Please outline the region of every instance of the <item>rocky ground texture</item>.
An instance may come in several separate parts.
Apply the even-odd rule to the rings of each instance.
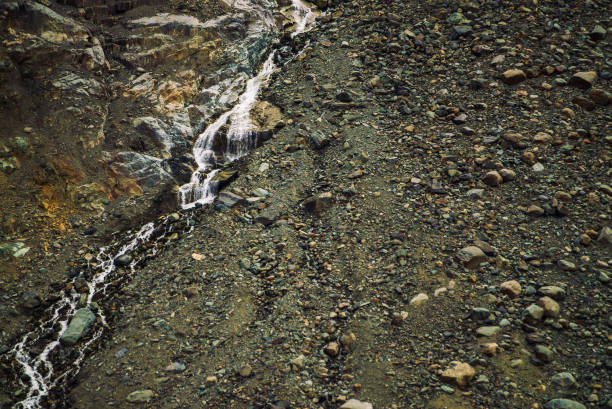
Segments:
[[[65,407],[244,408],[612,408],[612,170],[610,5],[603,1],[460,1],[356,1],[331,6],[315,28],[295,40],[304,51],[277,72],[261,98],[281,108],[284,125],[266,143],[226,169],[237,174],[213,205],[177,213],[176,221],[194,226],[167,237],[164,250],[140,268],[104,306],[111,328],[96,350],[85,360],[82,371],[68,392],[47,403]],[[47,269],[67,268],[61,257],[78,260],[103,243],[101,236],[79,236],[80,253],[51,248],[60,263]],[[1,385],[7,405],[20,397],[16,381],[7,377]],[[13,368],[8,357],[2,363],[6,374]],[[44,279],[32,289],[42,292]],[[32,295],[24,301],[39,303]]]

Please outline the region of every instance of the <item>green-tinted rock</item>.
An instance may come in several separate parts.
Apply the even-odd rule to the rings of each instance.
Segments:
[[[63,344],[70,345],[76,344],[79,340],[87,331],[91,325],[95,322],[96,318],[95,314],[88,308],[83,308],[78,310],[77,310],[66,331],[61,336],[60,340]]]

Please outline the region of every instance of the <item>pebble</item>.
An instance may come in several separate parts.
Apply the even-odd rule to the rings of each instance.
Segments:
[[[586,409],[586,406],[578,402],[572,400],[566,399],[554,399],[549,401],[544,405],[544,409]]]
[[[524,81],[527,79],[525,72],[519,69],[512,69],[505,71],[502,75],[502,81],[507,84],[510,85],[514,85]]]
[[[139,390],[132,392],[128,395],[127,396],[126,400],[131,403],[147,403],[153,398],[154,394],[155,393],[151,390]]]
[[[554,352],[549,348],[543,345],[538,344],[537,346],[536,344],[535,351],[536,357],[540,360],[544,362],[550,362],[553,360],[554,356]]]
[[[467,363],[456,361],[452,361],[447,369],[442,372],[441,376],[443,381],[453,384],[461,388],[464,388],[468,386],[475,375],[475,371],[473,367]]]
[[[557,386],[561,388],[565,389],[576,388],[577,384],[575,377],[571,373],[567,372],[562,372],[554,375],[551,379],[552,383]]]
[[[370,403],[362,401],[360,401],[356,399],[351,399],[342,404],[339,409],[373,409],[373,405]]]
[[[483,178],[483,181],[486,185],[491,186],[497,186],[503,182],[503,178],[500,174],[499,172],[495,171],[488,171]]]
[[[560,300],[564,298],[566,294],[565,290],[563,288],[556,286],[543,286],[539,288],[537,292],[542,295],[548,296],[556,300]]]
[[[538,305],[543,308],[545,316],[551,318],[558,318],[560,311],[560,307],[558,303],[554,300],[547,296],[543,296],[538,301]]]
[[[573,75],[570,79],[569,84],[572,86],[583,89],[587,89],[591,87],[597,77],[597,73],[594,71],[586,71],[582,72],[578,72]]]
[[[340,348],[339,344],[335,342],[331,342],[325,346],[325,352],[328,356],[332,357],[336,357],[339,354]]]
[[[539,306],[535,304],[530,304],[523,312],[523,319],[527,322],[531,324],[537,323],[543,318],[544,314],[544,309]]]
[[[557,264],[558,264],[559,268],[564,271],[575,271],[576,269],[576,265],[573,263],[569,261],[565,260],[559,260]]]
[[[477,336],[485,337],[489,337],[494,336],[500,333],[501,333],[501,327],[497,326],[483,326],[485,327],[481,327],[477,328],[476,332]]]
[[[483,251],[479,247],[473,246],[468,246],[458,251],[456,255],[457,259],[461,261],[466,267],[471,268],[475,268],[483,262],[487,261],[487,257]]]
[[[500,286],[500,291],[504,294],[508,295],[511,298],[515,298],[519,296],[521,294],[522,288],[519,282],[515,280],[511,280],[509,281],[503,282]]]
[[[428,300],[430,298],[424,293],[420,293],[414,297],[410,300],[410,305],[415,305],[417,306],[422,304]]]

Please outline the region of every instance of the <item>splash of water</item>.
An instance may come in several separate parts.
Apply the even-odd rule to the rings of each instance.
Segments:
[[[128,266],[132,273],[138,264],[146,258],[154,256],[163,245],[165,236],[175,229],[167,216],[157,226],[152,223],[146,224],[137,232],[106,248],[101,248],[94,268],[97,272],[88,283],[89,291],[84,299],[76,290],[64,291],[60,300],[51,306],[48,311],[51,317],[40,323],[38,327],[25,335],[10,351],[22,368],[23,374],[19,381],[28,389],[27,397],[14,407],[20,409],[39,409],[42,400],[53,389],[60,386],[70,377],[78,373],[80,366],[88,351],[100,337],[107,325],[102,309],[93,308],[94,299],[106,295],[113,275],[117,268],[115,261],[120,256],[148,248],[147,254],[134,259]],[[215,168],[219,160],[232,161],[242,156],[256,146],[256,128],[250,119],[250,113],[256,102],[259,90],[265,85],[275,68],[272,51],[257,75],[247,81],[246,87],[233,108],[223,114],[198,137],[193,149],[198,168],[192,175],[190,182],[180,187],[180,199],[182,208],[192,208],[197,203],[211,203],[217,193],[214,178],[219,170]],[[78,308],[88,307],[96,312],[99,323],[95,325],[90,337],[77,348],[77,356],[62,373],[55,375],[51,353],[60,346],[60,339]],[[292,0],[296,27],[292,37],[308,30],[314,23],[315,15],[302,0]],[[239,10],[255,12],[264,28],[272,28],[275,24],[270,12],[260,5],[248,0],[229,0],[228,4]],[[218,158],[213,148],[218,132],[230,122],[226,136],[226,149]],[[39,354],[33,353],[33,346],[49,334],[54,334]],[[194,24],[192,20],[180,21]]]
[[[296,24],[296,27],[294,31],[291,35],[292,39],[293,38],[298,35],[307,31],[314,23],[316,16],[312,9],[307,6],[302,0],[292,0],[293,17]]]
[[[221,159],[230,162],[241,157],[254,148],[256,144],[256,128],[251,120],[250,113],[256,102],[258,92],[265,84],[276,67],[273,61],[274,51],[268,57],[259,73],[248,81],[245,90],[241,95],[237,104],[230,110],[221,115],[216,121],[209,125],[199,137],[194,145],[193,152],[198,168],[192,175],[189,183],[185,184],[179,188],[179,196],[183,210],[192,208],[198,203],[202,204],[211,203],[217,194],[213,181],[214,176],[219,170],[212,170]],[[219,132],[229,121],[229,128],[226,134],[226,151],[219,154],[214,152],[214,144]]]
[[[32,409],[39,408],[41,399],[49,394],[50,390],[58,386],[71,375],[77,372],[87,350],[101,335],[106,324],[105,317],[101,309],[94,309],[103,327],[96,329],[90,339],[79,348],[76,360],[72,362],[71,366],[61,374],[55,374],[50,355],[60,344],[60,339],[68,327],[70,320],[78,308],[91,307],[95,296],[106,294],[109,283],[106,278],[115,271],[117,267],[115,261],[118,257],[132,252],[145,243],[150,242],[151,237],[156,230],[154,223],[148,223],[137,232],[127,238],[122,246],[117,251],[110,253],[108,248],[101,248],[97,257],[98,264],[94,267],[98,271],[88,283],[89,291],[84,303],[79,293],[73,289],[68,293],[64,292],[62,298],[50,308],[51,317],[40,324],[38,328],[28,333],[13,347],[12,351],[17,362],[21,364],[25,378],[29,379],[29,384],[24,383],[28,388],[28,393],[25,399],[16,404],[15,408],[22,409]],[[42,339],[42,334],[48,334],[59,326],[53,338],[38,355],[31,355],[31,346]],[[155,241],[153,255],[156,251],[165,234],[165,230]],[[131,261],[129,268],[133,272],[136,266],[143,259],[142,257]]]

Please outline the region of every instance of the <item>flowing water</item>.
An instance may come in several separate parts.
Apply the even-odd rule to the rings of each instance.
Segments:
[[[106,319],[102,309],[96,303],[111,296],[111,283],[127,279],[143,261],[154,256],[163,246],[167,235],[180,228],[186,231],[193,229],[186,220],[174,214],[163,218],[157,224],[149,223],[136,232],[129,233],[122,239],[107,247],[101,248],[95,262],[82,275],[89,276],[87,294],[81,294],[72,287],[63,291],[60,299],[48,309],[48,317],[35,329],[25,335],[10,351],[20,365],[23,373],[20,379],[27,392],[26,397],[14,407],[21,409],[32,409],[41,407],[42,399],[55,388],[62,388],[80,369],[81,363],[107,328]],[[270,52],[258,74],[248,80],[243,92],[234,106],[220,116],[201,133],[192,148],[198,167],[192,176],[190,182],[180,187],[181,206],[185,209],[192,208],[198,203],[211,203],[217,193],[213,180],[218,171],[217,164],[234,161],[255,147],[257,135],[249,114],[257,100],[257,95],[275,69],[274,50]],[[84,339],[75,348],[77,354],[72,354],[69,362],[59,367],[54,366],[54,356],[61,345],[60,340],[76,311],[86,307],[96,314],[97,321]],[[261,35],[272,30],[275,24],[271,13],[255,0],[236,0],[226,2],[236,9],[253,13],[257,16],[263,29],[254,30],[253,35]],[[292,13],[295,25],[292,37],[304,32],[314,24],[315,14],[302,0],[292,0]],[[220,154],[213,152],[213,142],[225,125],[226,129],[226,150]],[[123,256],[122,263],[116,261]]]

